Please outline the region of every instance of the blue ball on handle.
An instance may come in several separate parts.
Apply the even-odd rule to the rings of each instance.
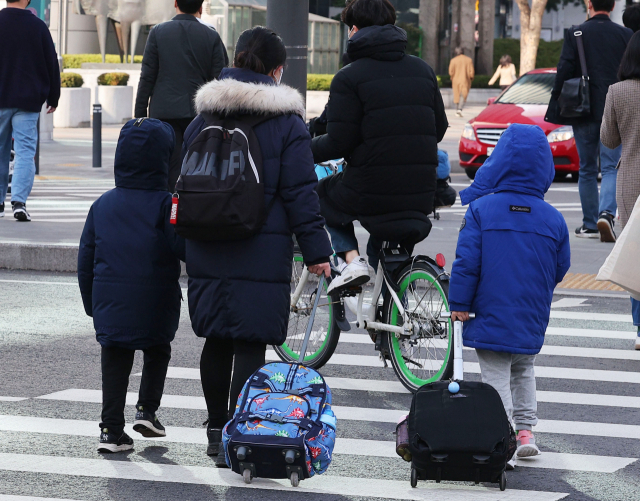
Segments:
[[[460,388],[460,387],[459,383],[454,381],[454,382],[449,383],[448,388],[448,390],[451,392],[449,393],[455,394],[459,392]]]

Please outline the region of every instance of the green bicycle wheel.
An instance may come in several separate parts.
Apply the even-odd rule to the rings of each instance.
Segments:
[[[408,321],[412,323],[414,328],[411,335],[398,334],[387,331],[387,344],[392,365],[399,379],[406,388],[413,392],[425,384],[451,377],[453,370],[453,353],[452,326],[449,318],[441,318],[441,313],[449,311],[448,296],[448,281],[441,281],[431,267],[419,261],[411,263],[401,270],[397,277],[400,290],[398,295],[408,315]],[[389,325],[403,325],[403,320],[393,299],[388,293],[383,307],[383,317]]]
[[[317,308],[304,362],[307,366],[318,369],[325,365],[333,354],[339,341],[340,330],[336,323],[331,300],[325,293],[321,297]],[[301,295],[295,306],[291,306],[286,341],[280,346],[274,346],[274,350],[284,362],[298,362],[306,330],[317,291],[318,283],[318,277],[314,275],[309,275]],[[301,254],[295,252],[293,262],[291,284],[291,293],[295,292],[305,267]],[[325,292],[327,287],[325,282]]]

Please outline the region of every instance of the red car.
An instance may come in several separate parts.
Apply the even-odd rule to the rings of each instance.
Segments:
[[[547,136],[553,156],[557,179],[565,178],[569,174],[577,181],[579,168],[579,158],[575,143],[572,127],[548,123],[544,119],[556,74],[556,68],[551,69],[537,69],[529,72],[522,76],[496,98],[489,99],[487,108],[465,125],[459,145],[460,166],[464,168],[469,178],[473,179],[477,170],[491,154],[501,135],[509,125],[514,123],[539,125]]]

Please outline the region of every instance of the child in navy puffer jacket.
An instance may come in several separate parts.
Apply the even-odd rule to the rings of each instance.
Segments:
[[[476,349],[483,381],[493,386],[500,394],[507,414],[515,422],[518,444],[517,457],[535,456],[540,453],[531,431],[537,420],[536,384],[534,370],[535,356],[541,349],[549,319],[553,291],[570,267],[570,251],[568,230],[563,217],[554,207],[544,201],[544,195],[553,181],[555,169],[549,143],[539,126],[514,124],[505,131],[491,156],[478,171],[474,183],[460,194],[463,205],[470,204],[462,223],[451,278],[449,300],[453,318],[466,321],[463,335],[464,345]],[[475,319],[468,320],[468,312],[475,312]]]
[[[78,261],[78,279],[86,313],[93,318],[97,339],[101,346],[102,387],[103,399],[99,452],[117,452],[133,449],[133,441],[124,431],[124,412],[128,383],[136,349],[145,352],[134,429],[146,437],[159,437],[167,434],[155,415],[160,404],[173,340],[178,327],[182,296],[179,280],[181,271],[180,259],[184,260],[184,241],[176,236],[169,222],[171,195],[166,191],[169,162],[175,141],[173,129],[167,124],[155,119],[140,118],[124,124],[119,137],[114,166],[116,188],[102,195],[91,207],[81,238]]]

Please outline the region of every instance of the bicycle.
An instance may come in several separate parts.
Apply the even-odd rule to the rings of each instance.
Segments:
[[[356,315],[356,326],[368,331],[385,366],[390,362],[398,378],[405,387],[413,392],[423,385],[434,381],[451,378],[453,370],[452,324],[446,315],[449,311],[448,296],[449,276],[445,269],[444,255],[438,254],[436,260],[422,255],[410,256],[401,249],[391,248],[385,243],[380,253],[380,261],[374,281],[371,301],[365,302],[365,290],[361,287],[326,296],[327,284],[309,273],[298,250],[294,255],[291,288],[292,292],[288,332],[284,345],[273,348],[282,360],[294,362],[298,359],[304,334],[317,293],[320,297],[313,322],[313,328],[304,362],[308,366],[319,369],[329,361],[338,344],[341,331],[348,331],[350,327],[344,315],[345,306]]]

